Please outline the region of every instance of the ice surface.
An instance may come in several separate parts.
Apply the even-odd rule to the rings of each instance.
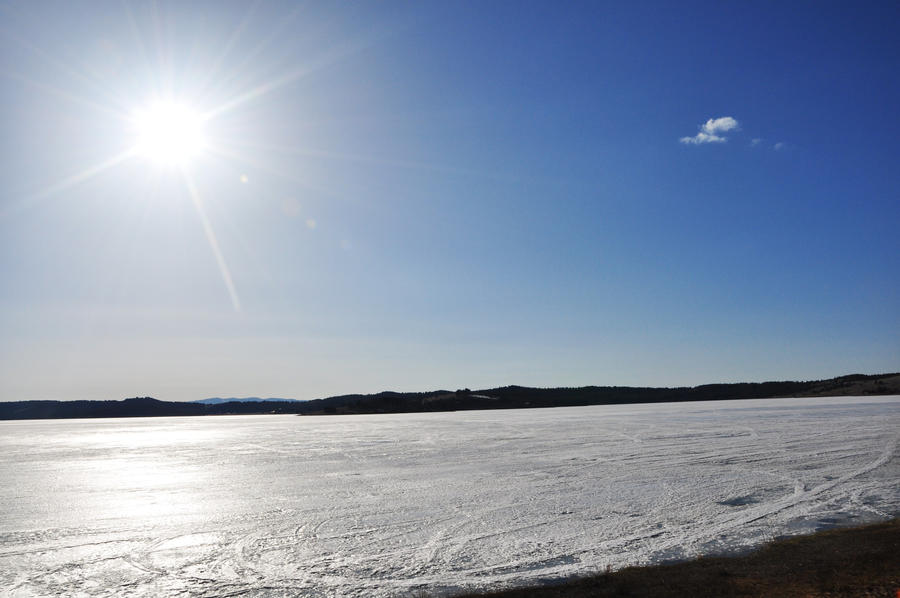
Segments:
[[[0,592],[6,596],[284,596],[398,596],[535,582],[622,566],[750,547],[776,536],[811,531],[826,526],[883,519],[900,514],[900,460],[896,455],[900,424],[900,397],[792,399],[399,415],[314,417],[270,416],[0,422]]]

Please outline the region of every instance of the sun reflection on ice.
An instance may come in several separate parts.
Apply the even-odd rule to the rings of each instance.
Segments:
[[[73,436],[70,441],[85,448],[79,461],[68,463],[67,470],[59,472],[63,491],[70,491],[79,498],[71,506],[87,519],[126,520],[136,524],[143,522],[151,526],[156,522],[176,520],[199,512],[202,507],[193,489],[202,484],[206,473],[191,460],[175,458],[160,459],[160,452],[180,451],[179,447],[207,443],[214,434],[190,429],[173,430],[152,426],[138,430],[128,426],[114,429],[99,430],[96,434]]]

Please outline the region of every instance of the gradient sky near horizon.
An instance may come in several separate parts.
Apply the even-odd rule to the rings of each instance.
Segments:
[[[354,392],[497,386],[670,385],[813,378],[900,370],[900,35],[900,4],[893,2],[353,2],[17,2],[0,2],[0,274],[0,400],[155,398],[186,401],[214,396],[318,397]],[[157,97],[185,104],[205,115],[206,150],[176,168],[130,153],[136,142],[131,116]]]

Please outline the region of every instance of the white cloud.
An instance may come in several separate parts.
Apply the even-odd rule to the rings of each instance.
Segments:
[[[722,143],[727,140],[723,137],[707,133],[700,131],[695,137],[684,137],[680,138],[680,143],[691,144],[716,143]]]
[[[729,116],[714,118],[711,118],[705,123],[700,126],[700,130],[694,137],[684,137],[680,138],[680,143],[690,144],[723,143],[728,140],[720,134],[739,129],[739,124],[737,120]]]
[[[785,147],[785,143],[783,142],[778,142],[774,144],[773,147],[776,151],[783,149]]]
[[[733,117],[721,117],[716,119],[709,119],[702,127],[702,131],[708,134],[713,135],[719,132],[725,132],[739,128],[739,124]]]
[[[753,147],[757,146],[764,140],[761,138],[753,138],[751,141],[750,145]]]

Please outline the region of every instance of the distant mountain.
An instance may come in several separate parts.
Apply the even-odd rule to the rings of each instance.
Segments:
[[[211,405],[233,402],[304,402],[300,400],[287,398],[266,398],[252,397],[238,398],[234,397],[230,398],[225,398],[213,397],[215,398],[210,398],[192,401],[190,402]]]
[[[593,386],[574,388],[535,388],[512,386],[473,391],[468,389],[402,393],[386,391],[381,393],[345,395],[307,401],[251,398],[235,399],[212,398],[194,402],[166,402],[147,397],[126,399],[121,401],[32,401],[0,402],[0,420],[74,418],[265,414],[330,415],[453,411],[458,410],[504,409],[745,399],[836,396],[900,395],[900,373],[873,375],[854,374],[825,380],[714,384],[672,388]]]

